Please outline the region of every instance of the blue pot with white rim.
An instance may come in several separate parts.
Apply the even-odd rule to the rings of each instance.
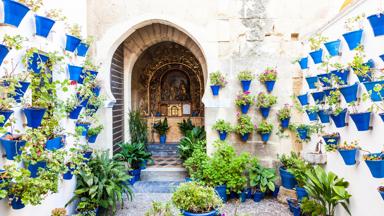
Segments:
[[[7,55],[8,55],[9,51],[8,47],[2,44],[0,44],[0,66]]]
[[[72,35],[70,35],[66,34],[66,45],[65,50],[67,51],[74,52],[78,46],[81,42],[81,38],[80,40],[79,38]]]
[[[17,27],[19,26],[25,16],[29,11],[30,10],[27,6],[16,1],[8,0],[3,0],[4,12],[4,23],[7,24]]]
[[[55,23],[55,21],[49,18],[41,16],[35,15],[35,19],[36,35],[44,37],[48,37],[49,34],[52,28]]]
[[[42,120],[47,109],[46,108],[32,107],[30,108],[24,108],[22,109],[26,117],[27,121],[27,126],[33,128],[38,128],[41,124]]]
[[[323,86],[324,87],[331,87],[331,74],[329,73],[324,73],[326,74],[321,74],[317,75],[317,76],[319,80]]]
[[[339,89],[344,98],[347,103],[349,103],[357,101],[357,97],[358,87],[359,87],[358,83],[355,83],[354,85],[342,87]]]
[[[323,123],[328,123],[330,122],[330,118],[329,111],[327,110],[319,110],[317,113],[318,116],[322,124]]]
[[[337,128],[341,128],[346,126],[346,119],[347,109],[344,109],[342,112],[337,114],[338,115],[332,114],[331,113],[331,117]]]
[[[367,17],[367,18],[369,21],[373,31],[375,37],[384,35],[384,14],[382,13],[378,14],[374,14],[370,16]]]
[[[366,112],[362,113],[358,113],[350,114],[350,116],[355,124],[358,131],[366,131],[370,129],[370,126],[371,112]]]
[[[317,64],[322,63],[322,59],[323,51],[320,47],[320,49],[313,51],[309,53],[312,58],[314,63]]]
[[[341,40],[337,39],[339,40],[332,41],[325,43],[324,44],[326,48],[328,51],[329,55],[333,57],[333,56],[337,56],[340,55],[340,50],[339,52],[340,48]]]
[[[14,100],[18,103],[21,103],[21,98],[23,98],[25,93],[27,90],[30,84],[30,82],[19,81],[19,85],[15,86],[15,94],[12,96]]]
[[[312,96],[316,104],[319,104],[323,102],[324,101],[325,93],[322,91],[318,91],[320,92],[312,92]]]
[[[308,57],[303,57],[305,58],[301,58],[298,62],[300,66],[301,69],[303,70],[308,68]]]
[[[382,101],[384,96],[384,80],[380,80],[380,81],[369,82],[365,82],[364,85],[367,91],[370,95],[371,100],[375,102]],[[375,86],[380,86],[383,88],[378,92],[374,91]]]
[[[361,29],[359,30],[350,32],[343,34],[343,36],[348,45],[348,46],[350,50],[354,50],[356,48],[360,45],[362,40],[363,30]]]
[[[298,99],[301,105],[304,106],[309,104],[308,99],[308,94],[305,94],[297,96]]]
[[[366,163],[371,173],[374,178],[384,178],[384,153],[371,153],[373,154],[368,154],[368,156],[374,156],[380,158],[382,159],[376,160],[365,160]]]
[[[332,76],[334,76],[335,77],[338,84],[341,85],[347,85],[348,83],[348,79],[350,71],[346,69],[342,70],[337,70],[331,71]]]
[[[4,116],[4,121],[0,122],[0,127],[4,127],[4,126],[8,120],[11,115],[12,115],[14,111],[12,110],[0,110],[0,116]]]
[[[314,77],[306,77],[306,79],[309,89],[316,89],[316,84],[318,80],[318,77],[316,76],[312,76]]]
[[[17,139],[15,140],[10,140],[5,138],[8,136],[12,136],[12,134],[8,132],[1,137],[0,138],[0,142],[2,145],[5,151],[6,157],[9,160],[14,160],[16,155],[21,155],[22,151],[22,147],[24,147],[26,143],[26,141]]]
[[[219,85],[212,85],[210,86],[212,91],[213,96],[218,96],[219,92],[221,86]]]
[[[81,57],[85,57],[88,51],[89,47],[89,45],[85,43],[81,42],[77,47],[77,55]]]
[[[42,70],[45,65],[49,59],[49,57],[45,55],[38,53],[33,53],[31,57],[29,58],[28,63],[28,70],[32,70],[33,72],[37,74],[41,73]]]
[[[243,92],[248,91],[249,91],[251,82],[251,80],[241,80],[241,84],[242,86]]]

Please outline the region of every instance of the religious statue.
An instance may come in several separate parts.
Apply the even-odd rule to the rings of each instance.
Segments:
[[[184,101],[188,99],[187,87],[186,84],[184,80],[180,80],[179,89],[179,93],[178,98],[180,101]]]

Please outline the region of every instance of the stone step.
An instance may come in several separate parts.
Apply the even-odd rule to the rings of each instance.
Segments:
[[[178,182],[184,181],[187,174],[185,168],[173,167],[163,167],[165,168],[157,167],[149,167],[141,171],[141,181],[180,181]]]
[[[174,192],[178,185],[184,181],[137,181],[133,186],[133,191],[136,193],[170,193]]]
[[[161,157],[170,156],[177,156],[178,154],[178,144],[150,144],[147,146],[149,151],[151,152],[153,156],[163,156]]]

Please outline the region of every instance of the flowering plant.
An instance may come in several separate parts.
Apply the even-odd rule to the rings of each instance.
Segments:
[[[238,106],[245,105],[250,104],[248,105],[253,105],[255,101],[255,97],[251,95],[249,91],[245,91],[247,92],[239,93],[237,96],[236,101],[235,99],[235,104]]]
[[[251,133],[254,129],[254,125],[252,124],[251,117],[247,115],[239,115],[238,119],[238,123],[235,128],[235,130],[238,134],[243,135],[248,134],[246,133]]]
[[[256,131],[261,134],[266,134],[271,133],[273,129],[273,125],[264,120],[256,127]]]
[[[275,96],[261,92],[258,96],[257,99],[256,106],[260,108],[260,107],[265,108],[270,107],[275,104],[276,104],[277,100],[276,96]]]
[[[240,71],[238,75],[238,78],[240,81],[245,80],[252,80],[254,79],[254,75],[251,71],[247,70],[243,70],[245,71]]]
[[[271,67],[267,67],[262,74],[259,75],[259,81],[261,82],[272,81],[276,81],[277,77],[277,72],[276,68]]]
[[[223,74],[219,71],[215,71],[215,72],[210,73],[210,81],[211,85],[217,85],[223,87],[227,84],[227,82]]]
[[[283,108],[282,108],[278,111],[277,116],[279,120],[282,120],[290,118],[291,114],[291,110],[289,105],[287,104],[285,104]]]
[[[350,144],[348,144],[345,140],[344,143],[338,146],[338,149],[349,150],[357,149],[359,148],[358,143],[358,141],[356,140],[353,141],[352,140]]]

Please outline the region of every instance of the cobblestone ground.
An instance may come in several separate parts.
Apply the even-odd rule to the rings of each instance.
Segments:
[[[286,205],[280,203],[275,199],[268,198],[263,200],[259,203],[256,203],[252,200],[248,200],[244,203],[239,203],[234,200],[227,203],[223,208],[221,212],[227,216],[235,216],[236,210],[238,216],[287,216],[291,215]],[[126,201],[123,209],[121,209],[117,212],[117,216],[143,216],[150,207],[152,201],[157,201],[166,202],[170,200],[172,195],[171,193],[136,193],[133,201]]]

